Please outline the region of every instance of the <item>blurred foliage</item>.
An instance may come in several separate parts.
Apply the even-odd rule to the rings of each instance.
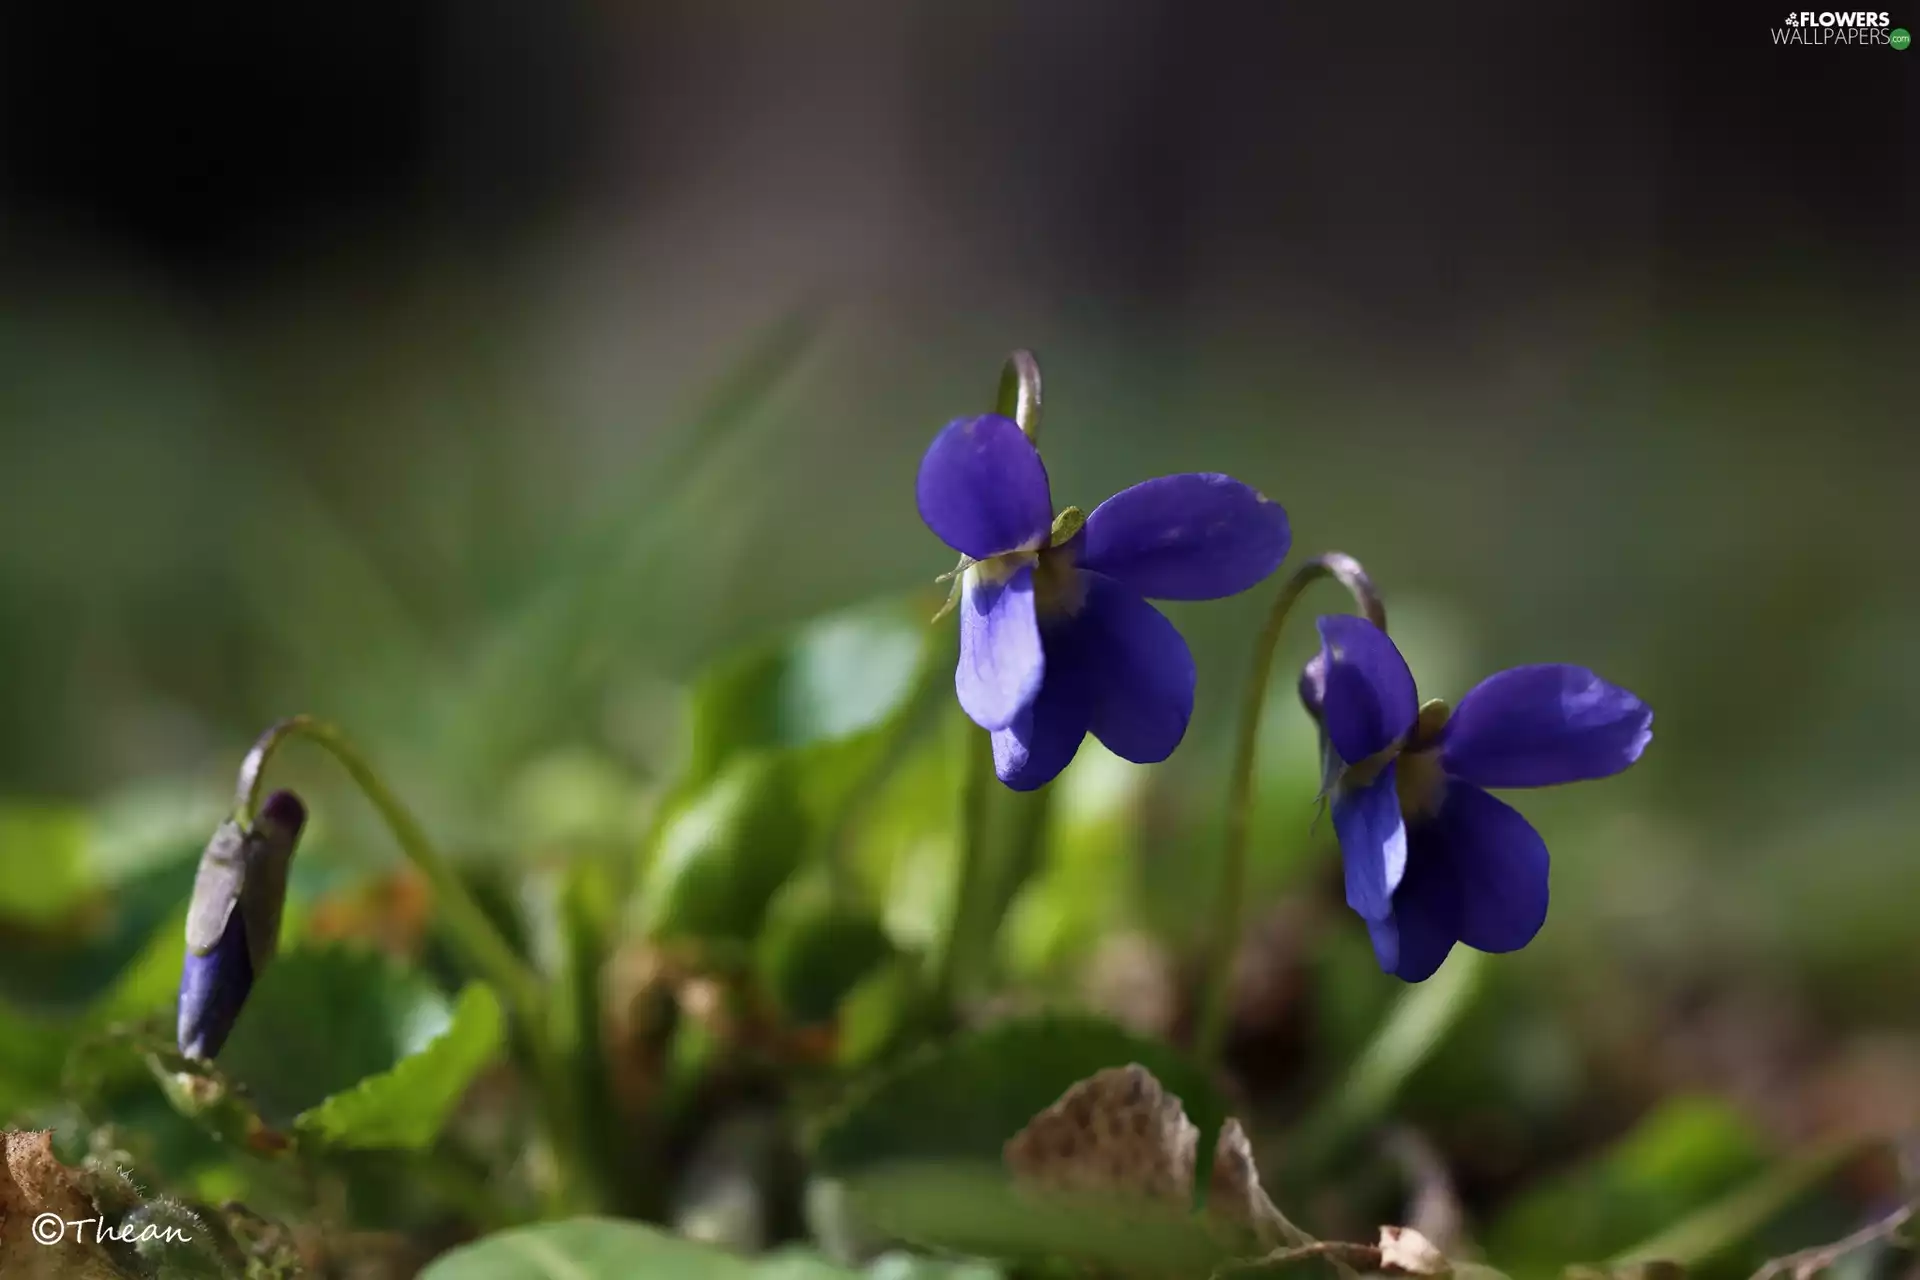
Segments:
[[[1263,721],[1248,916],[1226,1072],[1185,1058],[1219,831],[1227,718],[1263,599],[1168,610],[1194,643],[1200,709],[1177,757],[1147,770],[1088,743],[1061,779],[1037,796],[974,789],[982,742],[951,708],[951,624],[930,628],[946,554],[912,518],[911,467],[932,431],[985,394],[914,352],[987,351],[999,325],[915,314],[850,334],[799,311],[713,361],[614,376],[603,405],[507,318],[524,302],[429,278],[394,315],[281,314],[215,341],[134,306],[42,325],[0,318],[0,1119],[51,1132],[81,1195],[118,1223],[174,1206],[207,1229],[207,1251],[103,1254],[118,1276],[773,1277],[963,1280],[1045,1272],[1031,1254],[1209,1271],[1218,1249],[1146,1225],[1063,1234],[1014,1201],[996,1170],[1005,1140],[1078,1080],[1129,1061],[1149,1066],[1211,1138],[1229,1113],[1246,1121],[1277,1202],[1320,1237],[1369,1243],[1379,1222],[1406,1222],[1516,1278],[1670,1249],[1711,1278],[1855,1228],[1917,1192],[1882,1140],[1920,1129],[1915,718],[1900,439],[1852,428],[1833,376],[1850,333],[1780,336],[1739,314],[1691,328],[1663,318],[1579,352],[1541,342],[1475,383],[1430,369],[1384,378],[1315,355],[1063,329],[1046,444],[1058,501],[1084,504],[1143,474],[1203,468],[1239,473],[1287,504],[1303,546],[1340,545],[1368,562],[1424,693],[1456,699],[1485,671],[1551,657],[1600,667],[1657,707],[1659,735],[1644,765],[1604,785],[1520,799],[1555,851],[1553,918],[1527,952],[1492,960],[1463,950],[1421,988],[1392,984],[1341,903],[1313,736],[1291,685],[1308,640],[1287,642]],[[291,749],[274,770],[314,798],[276,962],[261,978],[217,1068],[178,1059],[168,1031],[195,855],[223,812],[238,754],[263,724],[308,709],[345,726],[417,813],[546,998],[532,1019],[465,961],[432,890],[319,755]],[[1649,386],[1635,352],[1652,341],[1677,371]]]

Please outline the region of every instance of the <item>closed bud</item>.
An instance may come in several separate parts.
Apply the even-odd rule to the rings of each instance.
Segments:
[[[287,885],[288,867],[306,818],[305,806],[292,792],[282,791],[269,796],[249,830],[232,820],[218,828],[202,855],[189,908],[178,1017],[178,1048],[187,1057],[210,1061],[219,1053],[257,978],[275,954]]]

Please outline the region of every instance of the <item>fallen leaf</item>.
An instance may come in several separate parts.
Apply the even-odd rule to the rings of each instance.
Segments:
[[[1191,1209],[1199,1134],[1180,1104],[1143,1065],[1134,1064],[1102,1071],[1077,1083],[1004,1145],[1004,1161],[1017,1182],[1037,1190],[1054,1193],[1094,1193]]]
[[[0,1274],[11,1280],[126,1280],[125,1275],[98,1245],[100,1211],[74,1182],[73,1172],[60,1163],[52,1151],[50,1131],[5,1133],[4,1138],[4,1167],[0,1169]]]
[[[1297,1246],[1306,1243],[1306,1238],[1283,1216],[1263,1190],[1248,1138],[1237,1119],[1228,1118],[1219,1134],[1210,1175],[1207,1202],[1208,1214],[1220,1222],[1251,1233],[1264,1251],[1284,1244]]]

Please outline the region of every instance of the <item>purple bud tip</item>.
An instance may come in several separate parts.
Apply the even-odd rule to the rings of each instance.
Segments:
[[[178,1008],[177,1042],[182,1055],[210,1062],[219,1054],[249,994],[255,978],[248,950],[243,912],[235,910],[217,946],[208,955],[198,956],[189,951],[184,960]]]
[[[307,813],[304,803],[291,791],[281,790],[273,793],[266,799],[258,814],[257,823],[269,825],[291,837],[297,837],[303,828]]]

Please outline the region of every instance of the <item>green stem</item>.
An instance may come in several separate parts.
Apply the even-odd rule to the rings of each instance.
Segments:
[[[303,714],[278,722],[258,739],[241,764],[236,791],[237,817],[249,824],[258,810],[266,767],[279,747],[290,738],[301,737],[318,745],[337,761],[375,808],[404,853],[430,884],[448,937],[476,970],[499,989],[521,1026],[521,1039],[537,1074],[563,1184],[559,1198],[569,1201],[581,1169],[578,1158],[581,1147],[572,1077],[552,1043],[553,1027],[544,986],[475,900],[446,858],[436,849],[420,825],[354,745],[336,727]]]
[[[1363,613],[1384,631],[1386,623],[1384,606],[1360,563],[1344,553],[1330,552],[1306,562],[1287,580],[1271,608],[1257,640],[1249,678],[1242,698],[1225,821],[1225,833],[1210,931],[1197,1045],[1202,1061],[1216,1064],[1222,1055],[1231,1011],[1233,968],[1242,931],[1242,900],[1245,894],[1247,845],[1259,731],[1276,650],[1291,610],[1308,587],[1323,578],[1333,578],[1346,587]]]
[[[961,727],[966,752],[962,772],[961,817],[961,862],[953,889],[949,920],[931,993],[935,1010],[941,1017],[953,1008],[961,993],[962,971],[974,956],[974,912],[989,859],[991,798],[997,782],[989,739],[967,720]]]
[[[409,811],[388,788],[357,748],[335,727],[302,714],[277,723],[259,738],[241,765],[235,806],[243,823],[251,823],[258,806],[266,767],[282,742],[298,736],[318,744],[340,764],[379,813],[405,855],[428,880],[439,904],[451,938],[477,969],[498,986],[510,1005],[524,1016],[539,1013],[544,1003],[539,981],[497,929]]]
[[[962,773],[960,866],[954,887],[949,919],[932,988],[935,1009],[943,1016],[950,1009],[961,984],[960,968],[972,958],[973,910],[987,867],[992,790],[997,781],[988,737],[962,715],[962,729],[967,747]],[[1036,443],[1041,423],[1043,385],[1036,357],[1026,349],[1012,351],[1004,365],[997,388],[994,412],[1013,419],[1027,436]],[[957,576],[949,606],[959,599],[965,581]],[[971,561],[962,556],[955,574],[964,575]]]
[[[1032,352],[1021,348],[1011,353],[1004,365],[997,391],[995,412],[1014,420],[1032,442],[1037,442],[1041,419],[1043,385],[1037,360]]]

